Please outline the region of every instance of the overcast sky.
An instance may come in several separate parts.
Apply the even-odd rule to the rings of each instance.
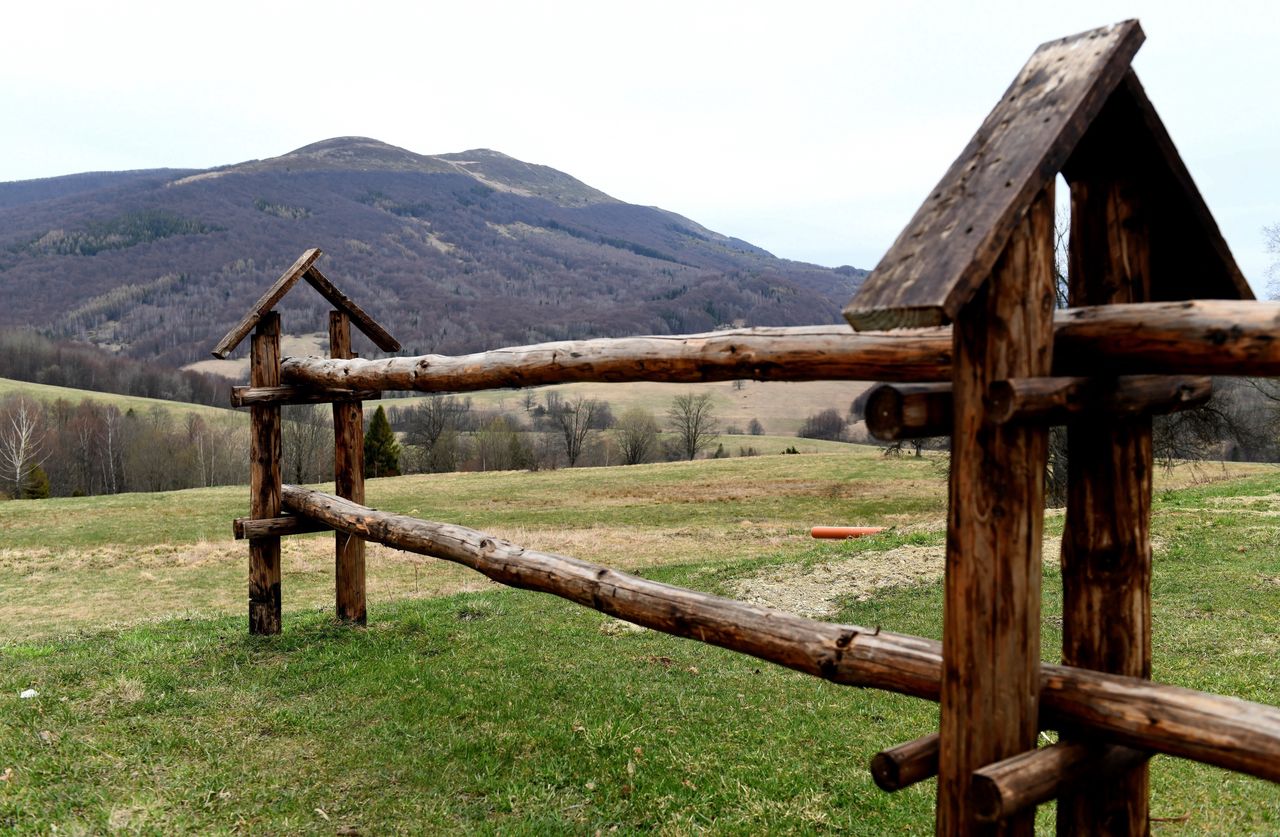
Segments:
[[[873,267],[1040,42],[1130,17],[1140,17],[1148,38],[1134,65],[1244,270],[1259,292],[1271,262],[1261,228],[1280,222],[1280,6],[1274,2],[831,2],[478,2],[361,2],[81,3],[45,1],[6,5],[0,63],[0,182],[97,170],[163,167],[199,168],[273,156],[330,136],[364,135],[427,154],[486,147],[563,170],[624,201],[661,206],[787,257],[831,265]]]

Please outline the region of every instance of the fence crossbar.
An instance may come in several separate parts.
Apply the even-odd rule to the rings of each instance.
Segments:
[[[527,549],[464,527],[378,511],[329,494],[286,484],[281,495],[285,509],[339,530],[392,547],[461,564],[505,585],[552,594],[648,628],[737,651],[840,684],[875,688],[938,701],[942,665],[941,644],[933,640],[853,626],[829,623],[645,579],[575,558]],[[1041,726],[1081,729],[1112,742],[1185,758],[1280,782],[1280,708],[1134,678],[1057,665],[1041,665]]]

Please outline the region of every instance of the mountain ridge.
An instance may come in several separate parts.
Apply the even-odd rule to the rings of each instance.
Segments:
[[[204,169],[159,169],[89,173],[0,184],[0,290],[8,304],[0,310],[0,325],[31,325],[55,337],[87,340],[133,356],[181,365],[201,358],[299,252],[316,245],[326,252],[323,270],[393,332],[410,353],[456,353],[511,344],[583,337],[702,331],[728,324],[785,325],[839,321],[839,310],[866,273],[854,267],[834,269],[776,258],[760,247],[711,230],[670,210],[627,204],[563,172],[484,148],[427,156],[365,137],[334,137],[273,157]],[[304,333],[323,328],[326,306],[318,299],[295,294],[284,303],[286,331]]]

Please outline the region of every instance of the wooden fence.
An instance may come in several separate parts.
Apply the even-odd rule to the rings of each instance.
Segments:
[[[1201,404],[1212,390],[1208,375],[1280,376],[1280,304],[1251,302],[1251,293],[1128,63],[1143,38],[1135,20],[1042,45],[846,310],[850,325],[549,343],[454,357],[358,359],[351,353],[351,323],[389,353],[399,344],[315,268],[319,250],[305,252],[214,351],[224,357],[253,330],[251,384],[233,391],[233,403],[252,409],[251,517],[235,521],[236,535],[250,540],[250,630],[267,635],[281,630],[279,537],[331,528],[335,534],[337,613],[351,622],[365,622],[364,541],[372,541],[462,564],[510,586],[546,592],[651,628],[738,651],[837,683],[882,689],[941,702],[940,732],[887,749],[872,759],[872,775],[888,791],[938,776],[938,834],[1030,834],[1036,804],[1057,798],[1059,833],[1148,833],[1146,761],[1153,752],[1178,756],[1280,782],[1280,709],[1150,682],[1151,415]],[[943,641],[821,622],[654,582],[564,556],[536,552],[460,527],[374,511],[363,504],[361,403],[387,390],[455,392],[585,381],[882,380],[869,402],[868,425],[882,439],[950,434],[952,443]],[[1064,616],[1063,665],[1040,663],[1040,553],[1047,429],[1065,423],[1070,437],[1068,505],[1063,548]],[[336,496],[280,483],[280,404],[334,403]],[[280,358],[277,302],[302,278],[332,302],[329,358]],[[1070,310],[1054,311],[1053,179],[1061,171],[1071,187]],[[1058,729],[1060,742],[1037,748],[1038,732]]]

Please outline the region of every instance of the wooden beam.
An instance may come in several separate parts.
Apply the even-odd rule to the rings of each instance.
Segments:
[[[231,353],[259,322],[288,292],[312,266],[322,253],[317,247],[304,252],[259,299],[241,321],[226,334],[212,351],[212,355],[223,360]]]
[[[387,352],[400,351],[401,345],[388,332],[351,299],[334,285],[313,265],[306,271],[304,278],[339,311],[345,313],[353,324],[358,328],[380,349]]]
[[[296,404],[333,403],[347,401],[377,400],[381,398],[381,392],[376,390],[355,390],[339,388],[313,388],[290,385],[283,385],[274,387],[233,386],[231,390],[231,404],[235,409],[260,404]]]
[[[1063,590],[1063,663],[1141,678],[1151,675],[1151,591],[1152,557],[1150,534],[1153,460],[1151,415],[1109,416],[1083,414],[1068,425],[1067,505],[1061,553]],[[1072,212],[1069,245],[1069,303],[1080,305],[1132,304],[1151,300],[1156,284],[1153,261],[1158,204],[1170,196],[1157,193],[1126,132],[1134,126],[1104,118],[1070,169]],[[1149,831],[1149,773],[1144,760],[1122,775],[1090,782],[1058,800],[1057,823],[1058,834],[1132,835]],[[1098,744],[1092,736],[1068,731],[1061,737],[1064,743]],[[1183,235],[1193,239],[1201,230],[1181,228]]]
[[[1069,185],[1085,179],[1113,179],[1127,183],[1130,193],[1144,198],[1143,225],[1150,238],[1148,299],[1157,301],[1212,298],[1252,300],[1254,295],[1159,116],[1135,73],[1130,69],[1061,171]]]
[[[551,594],[637,624],[744,653],[839,684],[875,688],[937,701],[942,677],[941,645],[936,641],[857,626],[828,623],[645,579],[574,558],[527,549],[471,529],[375,510],[314,490],[286,484],[282,495],[285,508],[366,540],[460,564],[508,586]],[[1042,727],[1089,729],[1119,744],[1191,759],[1280,783],[1280,708],[1133,678],[1044,663],[1040,679]]]
[[[876,785],[886,791],[893,792],[938,775],[939,734],[935,732],[878,753],[871,759],[870,770]]]
[[[1024,212],[1058,173],[1127,70],[1144,37],[1138,21],[1130,20],[1041,45],[889,250],[844,311],[846,319],[858,330],[940,325],[953,320],[987,278]]]
[[[1064,424],[1075,417],[1090,417],[1094,421],[1106,421],[1111,418],[1163,414],[1193,408],[1204,404],[1212,396],[1212,379],[1206,376],[1186,377],[1144,375],[1109,378],[1069,377],[1020,378],[994,382],[989,391],[990,421],[999,424],[1015,421],[1048,424]]]
[[[954,321],[953,425],[943,612],[943,656],[937,820],[937,835],[981,834],[969,791],[974,770],[1033,748],[1037,739],[1041,581],[1040,555],[1047,428],[988,423],[986,397],[990,383],[1008,378],[1049,374],[1053,341],[1054,283],[1054,207],[1052,180],[1013,232],[988,281]],[[1032,834],[1034,816],[1020,815],[1001,823],[1000,834]]]
[[[363,408],[359,400],[333,403],[335,467],[335,494],[356,503],[364,503],[364,453]],[[351,533],[335,530],[335,599],[338,618],[356,624],[367,624],[365,542]],[[329,320],[330,355],[334,358],[344,359],[352,357],[350,318],[346,311],[330,311]]]
[[[944,328],[858,334],[838,325],[747,329],[702,334],[565,341],[506,348],[460,356],[431,355],[370,360],[336,360],[300,357],[285,358],[281,371],[287,382],[308,387],[459,392],[577,382],[661,381],[687,383],[744,379],[785,381],[862,380],[909,382],[950,381],[952,332]],[[1158,374],[1280,376],[1280,302],[1248,302],[1212,300],[1084,307],[1055,313],[1054,375]]]
[[[279,406],[262,404],[251,407],[250,495],[250,516],[256,519],[274,518],[281,514],[281,419]],[[250,539],[249,590],[249,626],[251,634],[272,635],[281,631],[281,589],[280,538],[274,534]],[[252,338],[250,380],[254,387],[273,387],[279,385],[280,318],[278,313],[268,310],[260,318]]]
[[[1144,765],[1149,757],[1148,753],[1120,746],[1103,745],[1092,747],[1077,743],[1058,743],[1024,753],[980,769],[973,775],[973,796],[978,818],[983,822],[997,822],[1031,809],[1085,783],[1096,786],[1112,782],[1138,766]],[[1145,822],[1142,829],[1130,834],[1146,834]]]
[[[883,441],[894,441],[951,435],[953,426],[953,410],[952,387],[950,383],[934,384],[880,384],[869,394],[865,408],[865,419],[868,430],[872,436]]]
[[[329,531],[329,527],[310,519],[293,515],[284,515],[271,518],[259,519],[245,517],[233,519],[233,532],[235,539],[239,540],[266,537],[276,537],[325,531]]]

